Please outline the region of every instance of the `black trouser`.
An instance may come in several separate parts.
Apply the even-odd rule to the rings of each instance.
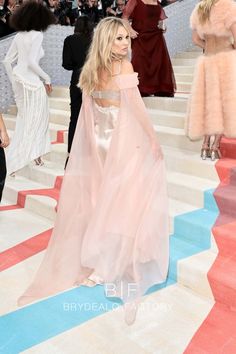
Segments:
[[[6,175],[6,163],[4,149],[0,147],[0,202],[2,198],[2,194],[4,186]]]
[[[74,85],[71,85],[70,88],[70,96],[71,104],[70,102],[71,109],[71,113],[69,126],[68,141],[68,153],[70,153],[72,143],[76,127],[80,110],[82,103],[82,94],[81,89]]]

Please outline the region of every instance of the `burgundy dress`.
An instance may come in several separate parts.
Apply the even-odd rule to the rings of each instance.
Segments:
[[[155,5],[146,4],[141,0],[129,0],[123,12],[123,18],[132,20],[132,28],[139,33],[137,38],[132,40],[132,62],[134,69],[139,75],[139,90],[143,96],[153,94],[160,96],[173,96],[175,89],[175,81],[172,66],[165,41],[162,30],[158,28],[158,21],[163,20],[167,18],[159,2]]]

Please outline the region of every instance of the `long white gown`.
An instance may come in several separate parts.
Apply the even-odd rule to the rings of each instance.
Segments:
[[[39,65],[39,61],[43,57],[44,53],[42,46],[43,36],[42,32],[32,30],[28,32],[20,32],[15,36],[3,62],[12,85],[18,112],[17,113],[16,125],[13,137],[9,148],[6,153],[8,175],[22,168],[35,159],[49,152],[50,148],[49,123],[49,110],[47,94],[43,82],[50,85],[50,77],[43,71]],[[16,65],[13,68],[15,61]]]

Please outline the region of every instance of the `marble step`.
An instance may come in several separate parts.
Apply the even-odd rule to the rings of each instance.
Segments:
[[[183,173],[190,176],[188,177],[194,176],[207,179],[214,181],[218,183],[219,179],[214,165],[215,163],[208,159],[204,161],[200,158],[199,152],[194,152],[186,150],[182,150],[168,146],[162,146],[163,151],[166,164],[167,170],[172,171]]]
[[[64,98],[68,98],[69,100],[70,94],[69,85],[68,87],[62,86],[53,86],[53,89],[50,95],[50,97]]]
[[[202,50],[198,51],[189,51],[181,52],[177,54],[176,54],[174,58],[190,59],[196,59],[201,55],[202,51]]]
[[[178,283],[189,289],[191,289],[194,293],[204,297],[210,300],[213,300],[213,295],[207,278],[207,274],[209,270],[213,264],[216,258],[217,254],[211,251],[212,250],[207,250],[187,258],[178,261],[177,269],[178,279]]]
[[[70,111],[70,102],[69,98],[54,97],[50,97],[49,100],[49,104],[50,108],[60,110],[66,111]]]
[[[188,83],[192,83],[193,79],[193,74],[186,74],[176,73],[175,76],[176,81],[179,82]]]
[[[183,128],[184,126],[185,117],[185,113],[181,112],[167,111],[165,110],[148,108],[148,114],[151,119],[153,124],[176,128]]]
[[[188,67],[186,66],[193,67],[196,63],[197,59],[195,58],[173,58],[171,59],[173,67],[179,66],[183,66]]]
[[[17,204],[18,193],[21,191],[27,191],[43,189],[47,189],[48,187],[41,183],[31,180],[20,175],[15,175],[17,176],[13,178],[8,176],[4,190],[3,197],[13,204]],[[31,194],[26,196],[24,208],[25,209],[30,211],[37,215],[38,215],[50,220],[54,220],[56,213],[55,209],[57,202],[52,198],[47,196],[41,195],[35,195]]]
[[[20,170],[17,174],[18,175],[28,179],[42,184],[47,188],[53,188],[54,185],[58,176],[63,176],[64,174],[64,160],[62,163],[58,163],[47,160],[47,155],[43,158],[44,162],[44,166],[36,166],[36,165],[32,163]]]
[[[190,93],[191,91],[192,83],[186,82],[177,82],[177,92],[183,92]]]
[[[0,214],[0,231],[1,239],[0,252],[6,251],[8,249],[18,245],[28,239],[49,229],[53,227],[53,221],[43,217],[32,211],[22,208],[21,209],[9,210],[2,210]],[[5,200],[5,204],[10,204],[10,202]]]
[[[192,75],[194,71],[195,65],[193,62],[191,66],[189,64],[188,66],[184,65],[174,64],[173,66],[174,74],[190,74]]]
[[[205,190],[217,187],[218,182],[207,179],[194,176],[190,176],[186,174],[177,172],[172,172],[168,171],[167,174],[168,190],[168,194],[171,198],[179,200],[185,203],[190,203],[188,204],[194,205],[199,208],[202,208],[204,205],[204,194]]]
[[[165,127],[160,125],[154,125],[154,129],[156,132],[159,141],[162,146],[169,146],[175,148],[187,150],[196,152],[200,152],[201,146],[201,141],[191,141],[186,137],[183,129],[169,127]]]
[[[147,108],[167,111],[185,113],[186,115],[187,105],[187,99],[185,98],[179,98],[173,97],[175,98],[159,97],[145,97],[143,100]]]

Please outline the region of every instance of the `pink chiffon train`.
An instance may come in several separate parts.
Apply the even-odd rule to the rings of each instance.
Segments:
[[[143,295],[152,286],[165,281],[168,269],[169,253],[168,211],[165,166],[161,150],[137,87],[138,83],[137,73],[126,75],[118,75],[115,79],[120,91],[120,107],[108,150],[104,162],[100,157],[94,125],[96,118],[96,106],[91,96],[84,95],[82,107],[67,168],[62,185],[55,226],[44,258],[32,283],[18,301],[20,306],[78,285],[93,272],[104,280],[104,285],[113,284],[112,293],[105,295],[119,297],[125,302],[133,301]],[[158,152],[154,155],[154,148]]]

